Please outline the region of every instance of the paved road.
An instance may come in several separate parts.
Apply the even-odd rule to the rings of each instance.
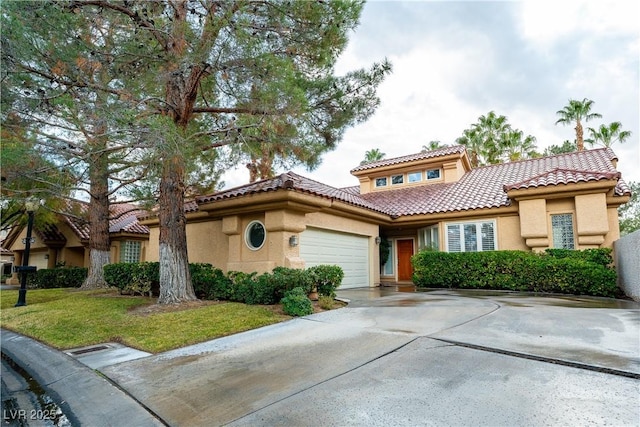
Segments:
[[[384,288],[339,291],[339,296],[351,300],[348,308],[322,313],[152,356],[138,355],[139,359],[110,364],[101,359],[98,370],[170,426],[251,425],[335,426],[510,425],[597,425],[640,426],[640,304],[606,299],[562,297],[539,297],[505,293],[436,291],[425,293],[394,292]]]

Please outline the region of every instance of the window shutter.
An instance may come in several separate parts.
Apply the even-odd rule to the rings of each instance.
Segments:
[[[461,239],[460,226],[457,224],[451,224],[447,226],[448,250],[450,252],[461,252]]]
[[[481,251],[491,251],[495,250],[495,245],[494,224],[492,223],[482,223],[481,228]]]

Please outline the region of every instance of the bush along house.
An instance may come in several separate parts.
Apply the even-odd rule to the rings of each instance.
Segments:
[[[396,158],[382,160],[357,167],[350,172],[359,180],[359,186],[335,188],[290,172],[273,178],[195,198],[185,204],[189,261],[209,263],[225,271],[268,272],[277,266],[304,268],[322,264],[334,264],[343,268],[345,275],[341,288],[377,286],[383,283],[411,283],[412,273],[411,256],[424,249],[452,252],[507,250],[542,251],[548,248],[584,249],[593,248],[611,248],[619,235],[617,207],[629,200],[631,191],[616,169],[617,157],[610,148],[590,150],[488,166],[472,169],[464,146],[453,146]],[[146,261],[158,261],[158,219],[152,215],[140,220],[150,231]],[[388,249],[388,257],[381,266],[380,245]]]

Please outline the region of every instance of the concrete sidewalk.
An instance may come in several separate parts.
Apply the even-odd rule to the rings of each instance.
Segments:
[[[97,369],[127,393],[115,393],[109,388],[90,398],[96,402],[108,402],[113,414],[122,404],[125,410],[138,401],[170,426],[255,425],[493,425],[639,425],[640,414],[640,303],[592,298],[542,297],[496,292],[435,291],[424,293],[395,292],[392,288],[341,290],[338,295],[351,301],[347,308],[321,313],[152,356],[111,364],[101,361]],[[78,362],[63,354],[66,363],[74,362],[74,371],[55,380],[43,378],[49,387],[66,381],[65,390],[73,389],[71,397],[59,392],[74,413],[86,398],[84,376],[98,376],[87,368],[78,373]],[[15,344],[11,356],[22,361],[30,349],[3,331],[2,344]],[[138,424],[126,415],[124,425],[152,425],[158,421],[141,407],[137,408],[145,413]],[[61,357],[59,352],[26,359],[33,366]],[[93,422],[77,415],[84,425],[119,425]]]

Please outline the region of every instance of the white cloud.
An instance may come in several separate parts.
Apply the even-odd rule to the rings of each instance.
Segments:
[[[358,184],[348,171],[358,165],[367,150],[377,148],[391,157],[414,153],[431,140],[452,143],[480,116],[492,110],[507,117],[512,126],[536,137],[540,149],[574,138],[572,127],[555,126],[556,111],[562,109],[570,99],[588,98],[595,101],[594,110],[604,115],[602,121],[589,125],[619,121],[634,134],[626,144],[615,144],[614,150],[620,158],[619,167],[627,181],[640,181],[640,70],[638,2],[618,1],[561,1],[488,2],[375,2],[366,4],[361,23],[336,67],[338,74],[370,65],[388,56],[395,70],[379,88],[381,106],[367,122],[347,130],[336,151],[327,154],[319,168],[312,174],[299,167],[295,172],[337,187]],[[228,186],[246,184],[248,175],[243,167],[233,174],[239,181],[225,176]]]

